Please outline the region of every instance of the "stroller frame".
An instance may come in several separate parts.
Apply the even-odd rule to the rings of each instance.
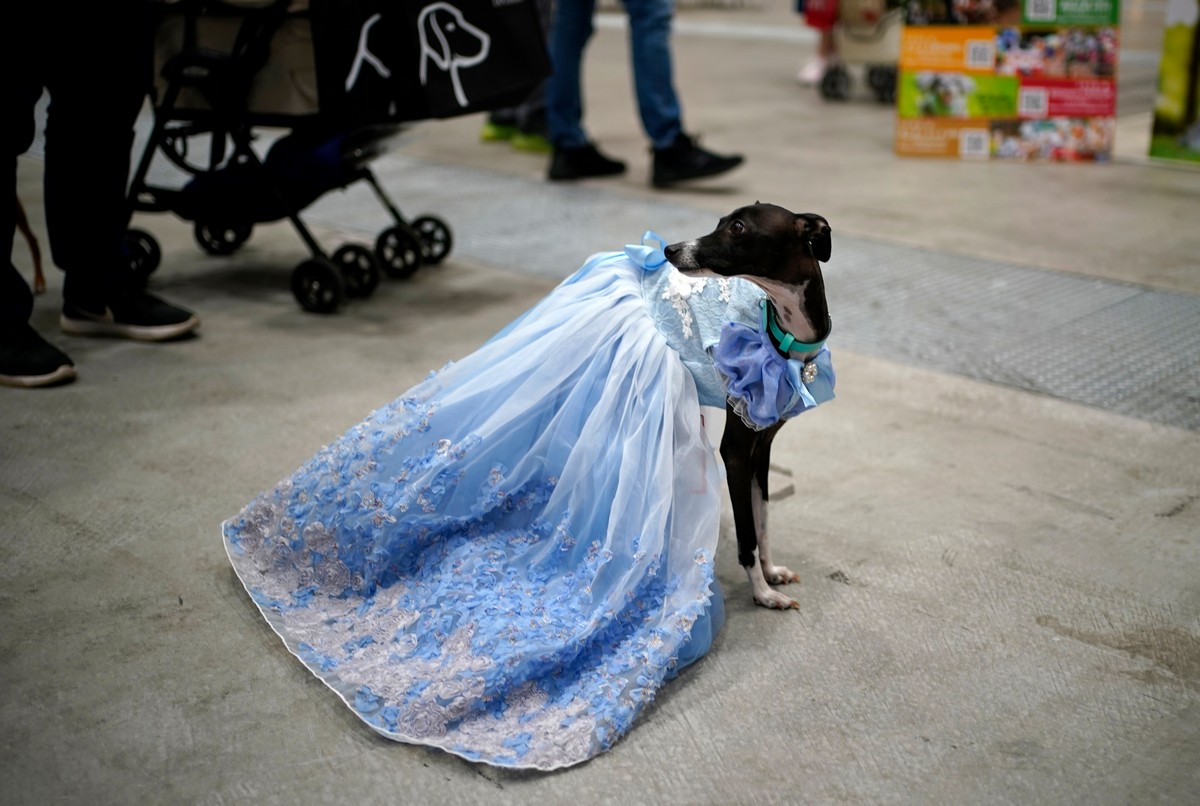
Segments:
[[[291,290],[303,310],[331,314],[349,297],[367,298],[377,287],[383,273],[398,279],[410,277],[420,266],[440,264],[452,249],[452,234],[446,222],[429,214],[406,220],[367,164],[385,150],[381,142],[401,129],[396,123],[362,127],[349,132],[332,131],[319,116],[278,115],[248,112],[247,99],[253,80],[270,57],[271,39],[289,15],[304,14],[287,10],[291,0],[274,0],[268,6],[246,9],[213,0],[184,0],[173,7],[183,12],[183,48],[161,68],[167,87],[154,107],[154,124],[130,184],[129,199],[134,211],[171,212],[194,223],[194,237],[205,253],[231,256],[248,240],[255,224],[288,218],[311,255],[292,270]],[[379,233],[373,248],[347,242],[328,255],[298,213],[322,194],[343,188],[365,180],[394,223]],[[264,161],[253,148],[256,126],[292,127],[292,136],[339,148],[338,168],[317,185],[308,184],[299,190],[273,166],[274,148]],[[196,192],[208,180],[242,178],[253,181],[262,199],[256,213],[230,214],[208,209]],[[124,240],[132,272],[144,283],[161,261],[161,250],[152,236],[143,230],[129,229]],[[198,23],[203,15],[241,18],[231,51],[208,50],[198,44]],[[153,186],[146,181],[153,161],[158,153],[194,178],[183,190]],[[190,143],[206,136],[210,138],[208,153],[201,163],[189,159]],[[202,97],[206,108],[183,108],[179,99],[186,89]]]

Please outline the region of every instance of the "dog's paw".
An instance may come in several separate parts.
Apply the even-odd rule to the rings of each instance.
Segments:
[[[755,592],[754,597],[755,604],[769,608],[783,610],[792,609],[799,609],[799,602],[785,595],[774,590],[768,590],[761,592]]]
[[[763,567],[764,576],[767,582],[772,585],[779,585],[800,582],[800,576],[785,566],[772,565]]]

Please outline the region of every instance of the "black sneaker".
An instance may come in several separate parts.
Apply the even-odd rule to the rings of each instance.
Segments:
[[[593,144],[589,143],[581,147],[569,149],[555,148],[548,174],[550,180],[565,180],[615,175],[624,172],[626,167],[623,162],[611,159],[601,154]]]
[[[0,332],[0,385],[31,388],[62,384],[75,380],[76,372],[73,363],[67,355],[46,341],[31,327],[26,324],[16,330]]]
[[[194,313],[170,304],[144,291],[131,291],[98,310],[91,310],[65,301],[60,319],[61,330],[70,335],[106,336],[153,342],[177,338],[192,332],[199,326],[200,320]]]
[[[695,140],[681,132],[672,145],[663,149],[654,149],[652,184],[657,187],[662,187],[683,181],[713,176],[729,171],[742,163],[744,158],[740,155],[723,156],[708,151],[698,146]]]

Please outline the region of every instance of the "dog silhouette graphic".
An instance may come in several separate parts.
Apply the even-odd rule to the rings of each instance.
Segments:
[[[457,101],[463,108],[469,104],[461,84],[458,70],[475,66],[486,60],[490,50],[490,35],[467,22],[459,9],[447,2],[437,2],[423,8],[418,17],[420,48],[419,78],[423,86],[427,84],[429,64],[449,73]]]

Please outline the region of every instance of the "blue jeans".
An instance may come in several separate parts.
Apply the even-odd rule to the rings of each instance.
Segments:
[[[682,130],[680,105],[673,85],[670,34],[674,0],[622,0],[629,20],[632,68],[639,113],[644,131],[656,149],[670,146]],[[588,141],[582,125],[582,62],[584,49],[593,32],[594,0],[557,0],[549,44],[552,72],[546,87],[547,122],[552,143],[558,148],[575,148],[585,145]]]

